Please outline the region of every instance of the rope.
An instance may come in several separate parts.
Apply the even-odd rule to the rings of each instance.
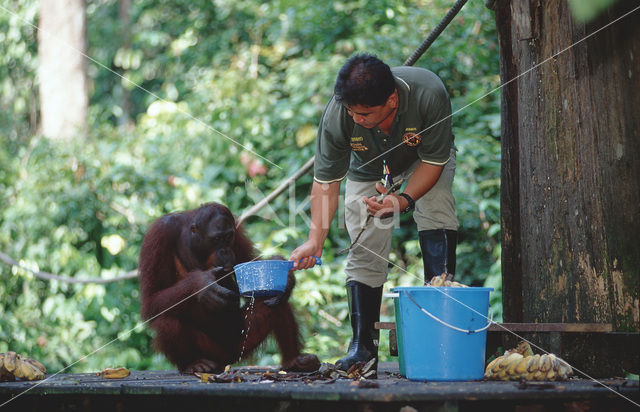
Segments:
[[[412,66],[430,46],[458,13],[468,0],[458,0],[451,8],[444,17],[432,31],[423,42],[404,63],[405,66]]]

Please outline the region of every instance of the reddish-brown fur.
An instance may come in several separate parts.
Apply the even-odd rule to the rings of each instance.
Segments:
[[[246,356],[265,340],[270,332],[274,332],[281,354],[283,368],[288,369],[304,369],[312,356],[314,365],[318,359],[313,355],[300,355],[301,345],[298,334],[298,326],[287,298],[296,280],[289,272],[287,291],[280,301],[257,299],[251,311],[247,302],[242,308],[236,294],[238,290],[232,271],[233,264],[249,261],[255,257],[254,247],[241,228],[236,228],[232,214],[226,207],[214,202],[193,210],[166,215],[154,222],[146,233],[141,249],[139,265],[142,315],[156,332],[155,347],[183,372],[216,372],[237,361],[241,353]],[[212,267],[225,267],[216,270]]]

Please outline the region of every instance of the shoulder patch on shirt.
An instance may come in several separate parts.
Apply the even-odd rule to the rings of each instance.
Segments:
[[[421,142],[422,138],[419,134],[411,132],[408,132],[403,134],[402,138],[403,142],[409,146],[416,146]]]

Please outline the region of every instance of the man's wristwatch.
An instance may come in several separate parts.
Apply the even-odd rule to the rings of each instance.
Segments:
[[[402,215],[411,211],[415,208],[415,202],[411,197],[411,196],[406,193],[401,193],[398,195],[404,198],[408,201],[408,207],[401,211]]]

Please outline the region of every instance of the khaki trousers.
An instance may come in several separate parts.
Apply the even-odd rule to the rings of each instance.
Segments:
[[[371,218],[368,222],[356,245],[350,250],[347,260],[346,269],[346,282],[354,280],[372,287],[378,287],[383,285],[387,278],[389,264],[388,257],[391,245],[391,238],[394,227],[399,227],[399,216],[395,215],[384,219]],[[452,186],[456,164],[456,151],[452,148],[450,158],[444,168],[440,177],[436,183],[426,194],[416,201],[416,205],[413,216],[419,231],[437,229],[457,230],[458,222],[455,212],[455,202],[452,192]],[[352,243],[367,221],[366,204],[361,200],[363,196],[371,197],[378,194],[375,188],[377,181],[365,182],[357,182],[347,179],[345,191],[345,223]],[[398,176],[394,176],[394,182],[402,178],[406,181],[418,165],[420,161],[416,161],[409,169]]]

